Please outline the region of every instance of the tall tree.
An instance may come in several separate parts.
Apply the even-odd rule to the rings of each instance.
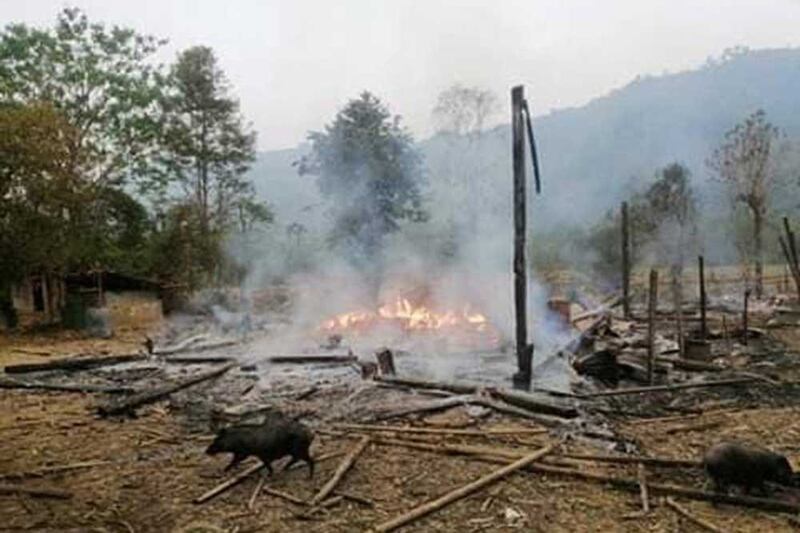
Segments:
[[[495,94],[488,90],[477,87],[466,87],[457,83],[439,94],[436,105],[433,111],[433,117],[438,131],[473,137],[480,136],[486,124],[499,110],[499,103]]]
[[[93,185],[84,175],[73,170],[71,146],[78,132],[49,104],[28,105],[0,105],[0,228],[0,301],[8,302],[11,284],[30,272],[43,275],[47,281],[50,276],[61,274],[69,267],[80,261],[86,246],[88,224],[85,207],[93,199]],[[6,303],[2,308],[11,309]]]
[[[403,220],[419,221],[425,218],[420,190],[423,179],[422,161],[409,133],[400,126],[400,117],[391,115],[387,106],[369,92],[363,92],[359,97],[348,102],[323,132],[311,132],[308,137],[311,142],[311,153],[298,161],[299,173],[317,176],[317,184],[322,194],[328,199],[333,220],[331,242],[344,248],[355,265],[373,274],[376,283],[381,273],[380,256],[386,236],[398,230]]]
[[[763,233],[770,203],[770,196],[776,180],[774,169],[775,158],[779,136],[779,130],[768,121],[764,110],[758,110],[750,115],[725,134],[724,140],[719,147],[715,149],[707,164],[720,180],[727,184],[731,192],[734,205],[741,204],[745,206],[752,220],[753,251],[755,267],[755,290],[757,298],[763,295]]]
[[[255,158],[255,133],[245,124],[236,99],[230,96],[229,85],[211,48],[197,45],[180,53],[171,73],[171,93],[165,100],[167,123],[165,136],[168,147],[164,162],[176,175],[197,214],[200,246],[204,251],[206,273],[221,275],[217,271],[221,264],[222,255],[221,242],[227,233],[236,229],[247,229],[253,222],[270,221],[271,214],[264,204],[257,201],[253,185],[245,176]]]
[[[162,42],[151,36],[141,35],[130,29],[93,23],[78,9],[64,9],[58,16],[55,27],[46,29],[32,28],[22,24],[10,24],[0,35],[0,101],[8,103],[51,102],[75,130],[68,147],[70,157],[66,163],[75,166],[90,157],[92,165],[80,170],[100,186],[116,186],[135,178],[136,183],[145,190],[162,184],[164,175],[153,157],[158,151],[160,115],[157,104],[163,87],[163,80],[159,70],[150,60]]]

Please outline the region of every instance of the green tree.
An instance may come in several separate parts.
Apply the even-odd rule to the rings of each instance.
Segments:
[[[170,95],[165,99],[166,123],[165,135],[167,147],[163,161],[176,176],[185,193],[184,208],[192,208],[197,221],[198,239],[195,249],[205,250],[205,254],[201,256],[202,264],[208,276],[216,274],[219,281],[224,274],[220,269],[224,264],[222,241],[232,231],[246,231],[256,223],[271,221],[272,216],[267,206],[257,200],[252,182],[247,179],[246,174],[255,158],[255,134],[244,122],[237,100],[230,96],[229,85],[211,49],[207,47],[197,46],[181,52],[172,69]]]
[[[82,174],[74,171],[71,145],[78,133],[57,110],[48,104],[24,105],[0,105],[0,218],[0,301],[8,302],[11,283],[20,280],[25,274],[34,273],[47,277],[60,275],[79,261],[85,246],[87,221],[85,207],[93,198],[93,184]],[[9,307],[6,302],[0,306],[8,311]]]
[[[739,204],[745,206],[752,220],[753,258],[755,265],[755,289],[757,298],[763,295],[763,234],[768,213],[772,190],[776,183],[775,160],[780,135],[778,129],[768,121],[764,110],[758,110],[727,132],[721,145],[715,149],[707,164],[714,173],[716,178],[728,185],[734,207]]]
[[[9,25],[0,35],[0,101],[18,103],[51,102],[75,130],[67,146],[70,157],[66,161],[76,172],[80,163],[91,159],[92,165],[79,169],[96,184],[102,186],[116,186],[133,179],[143,190],[163,185],[164,174],[154,157],[159,151],[160,129],[160,113],[158,104],[164,83],[158,68],[149,61],[162,42],[150,36],[141,35],[130,29],[93,23],[78,9],[65,9],[58,15],[55,27],[46,29],[32,28],[20,23]]]
[[[300,175],[316,175],[319,189],[329,203],[333,221],[331,241],[335,246],[342,246],[356,266],[380,275],[380,256],[386,236],[398,230],[403,220],[420,221],[425,219],[420,191],[423,180],[422,162],[411,137],[400,125],[400,117],[391,115],[387,107],[376,97],[368,92],[364,92],[356,99],[351,100],[321,132],[311,132],[308,137],[311,142],[311,153],[297,162]]]

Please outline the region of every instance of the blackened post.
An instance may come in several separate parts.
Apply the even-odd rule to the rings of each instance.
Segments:
[[[744,298],[743,321],[743,343],[746,347],[748,343],[749,332],[748,334],[748,306],[750,293],[750,289],[746,289],[744,293]]]
[[[654,384],[655,342],[655,315],[657,306],[658,288],[658,271],[652,268],[650,272],[649,283],[648,314],[648,345],[647,376],[650,386]]]
[[[516,86],[511,89],[512,107],[512,145],[514,190],[513,194],[514,214],[514,250],[513,265],[516,332],[516,352],[518,363],[518,371],[514,378],[515,386],[527,387],[530,383],[531,377],[533,347],[528,345],[527,336],[527,284],[525,250],[526,232],[526,190],[524,122],[522,114],[523,110],[524,90],[523,86]]]
[[[628,214],[628,206],[627,202],[622,202],[621,209],[622,248],[622,279],[623,301],[623,311],[625,319],[630,319],[630,301],[629,297],[630,285],[630,260]]]
[[[706,338],[707,333],[706,312],[706,297],[704,271],[704,260],[703,256],[698,256],[699,281],[700,289],[700,303],[701,321],[700,338],[704,341]]]

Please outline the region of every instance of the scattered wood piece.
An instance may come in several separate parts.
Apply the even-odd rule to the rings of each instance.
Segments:
[[[354,448],[347,454],[338,467],[334,474],[310,501],[312,506],[316,506],[321,502],[331,493],[354,463],[359,456],[370,442],[370,437],[366,436],[361,438]]]
[[[170,355],[184,351],[197,352],[221,348],[227,347],[239,344],[239,340],[223,340],[215,342],[211,342],[194,346],[190,346],[190,341],[193,339],[188,339],[178,346],[154,350],[155,355]]]
[[[294,396],[293,399],[295,401],[301,401],[306,399],[310,397],[314,394],[319,391],[319,387],[315,385],[308,389]]]
[[[197,504],[201,504],[226,491],[232,487],[238,484],[251,475],[265,466],[259,461],[258,463],[251,465],[238,474],[220,484],[193,500],[193,503]]]
[[[453,396],[444,398],[390,410],[376,413],[370,417],[374,420],[385,420],[398,417],[403,417],[412,414],[440,411],[448,409],[468,403],[472,396]]]
[[[493,483],[520,469],[532,464],[552,451],[557,444],[552,443],[512,463],[436,499],[432,501],[419,506],[397,517],[376,526],[375,531],[381,533],[391,531],[440,509]]]
[[[46,357],[52,355],[52,351],[48,350],[43,350],[33,349],[20,347],[16,347],[11,349],[12,352],[22,353],[26,354]]]
[[[262,490],[266,480],[266,476],[260,476],[256,486],[248,502],[247,506],[248,510],[252,511],[253,510],[258,496]]]
[[[308,503],[297,497],[287,493],[265,486],[260,491],[266,494],[283,499],[292,503],[305,506]]]
[[[17,485],[4,484],[0,484],[0,494],[24,494],[34,497],[38,497],[60,499],[69,499],[73,496],[70,492],[54,488],[44,487],[33,487]]]
[[[690,432],[695,431],[700,431],[710,429],[718,427],[723,424],[721,420],[717,420],[713,421],[709,421],[698,424],[692,424],[676,426],[666,429],[665,433],[670,435],[674,434]]]
[[[645,514],[649,513],[650,509],[648,490],[646,478],[645,466],[641,463],[639,463],[637,468],[638,482],[640,490],[640,496],[642,504],[642,512]]]
[[[77,463],[40,468],[39,469],[23,472],[0,474],[0,479],[22,479],[30,477],[43,477],[52,474],[60,473],[68,471],[106,465],[112,463],[112,461],[86,461]]]
[[[416,389],[427,389],[442,390],[463,395],[474,394],[478,392],[480,388],[471,384],[452,382],[447,383],[405,378],[399,378],[387,376],[377,376],[376,381],[403,387],[408,387]]]
[[[701,416],[700,414],[690,414],[688,415],[673,415],[661,417],[644,418],[630,421],[626,423],[632,425],[642,425],[653,424],[677,421],[697,418]]]
[[[725,367],[716,364],[703,362],[689,359],[680,359],[671,357],[657,356],[655,361],[662,363],[669,363],[676,369],[688,371],[697,371],[718,372],[724,370]]]
[[[367,507],[373,508],[377,505],[373,501],[365,497],[354,494],[347,492],[336,490],[334,494],[341,496],[345,499],[358,503]]]
[[[191,376],[178,382],[158,387],[135,394],[120,401],[106,403],[98,406],[98,413],[103,416],[109,416],[123,414],[131,414],[140,406],[155,402],[183,389],[187,388],[220,376],[236,366],[236,363],[229,363],[217,368]]]
[[[0,378],[0,389],[46,390],[64,392],[91,393],[118,394],[124,394],[133,392],[133,389],[129,387],[109,386],[86,384],[71,383],[67,384],[37,382]]]
[[[339,355],[332,355],[320,354],[318,355],[279,355],[266,357],[266,360],[274,364],[318,364],[326,363],[349,364],[357,361],[357,357],[351,354]]]
[[[383,445],[396,446],[451,455],[485,456],[513,460],[523,457],[524,453],[517,450],[512,450],[499,448],[462,445],[440,444],[410,440],[375,437],[373,439],[375,443]]]
[[[558,456],[572,459],[627,464],[631,464],[636,463],[646,465],[662,467],[687,468],[698,468],[702,467],[702,463],[696,460],[678,459],[644,456],[617,456],[596,454],[561,452]]]
[[[359,431],[371,431],[405,433],[432,434],[467,436],[482,436],[515,435],[531,435],[546,434],[549,430],[542,428],[493,429],[476,430],[421,427],[372,425],[368,424],[335,424],[336,429],[347,429]]]
[[[485,407],[501,413],[518,417],[534,421],[539,424],[548,427],[555,427],[562,424],[563,420],[558,418],[540,414],[533,413],[527,410],[499,401],[481,397],[476,397],[468,402],[471,405],[477,405]]]
[[[754,382],[753,377],[743,377],[741,378],[735,378],[713,381],[709,381],[644,387],[634,387],[622,389],[600,391],[582,395],[586,398],[646,393],[657,392],[666,392],[694,388],[703,388],[721,386],[731,386]]]
[[[715,533],[722,533],[722,530],[707,521],[693,515],[688,510],[681,506],[672,498],[670,496],[666,500],[666,505],[675,511],[690,522],[701,528],[701,529]]]
[[[172,357],[167,357],[162,360],[166,363],[173,364],[221,364],[231,362],[237,360],[233,357],[225,356],[176,356]]]
[[[123,354],[114,356],[96,357],[77,357],[61,359],[39,363],[21,364],[8,365],[3,368],[7,374],[17,374],[57,370],[62,371],[78,371],[92,369],[100,367],[130,362],[142,361],[147,359],[146,354],[136,353],[134,354]]]
[[[529,393],[518,391],[502,389],[490,389],[491,396],[500,399],[509,404],[518,407],[537,413],[552,415],[564,418],[574,418],[578,416],[578,411],[574,406],[564,402],[555,403]]]

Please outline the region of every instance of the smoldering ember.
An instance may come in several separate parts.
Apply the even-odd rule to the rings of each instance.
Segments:
[[[791,531],[800,528],[800,248],[800,47],[796,31],[800,6],[790,0],[701,9],[694,5],[611,2],[599,7],[547,2],[396,3],[349,0],[339,7],[320,2],[219,3],[77,2],[67,9],[42,0],[3,6],[0,35],[0,469],[0,529],[7,531],[155,532],[356,531]]]

